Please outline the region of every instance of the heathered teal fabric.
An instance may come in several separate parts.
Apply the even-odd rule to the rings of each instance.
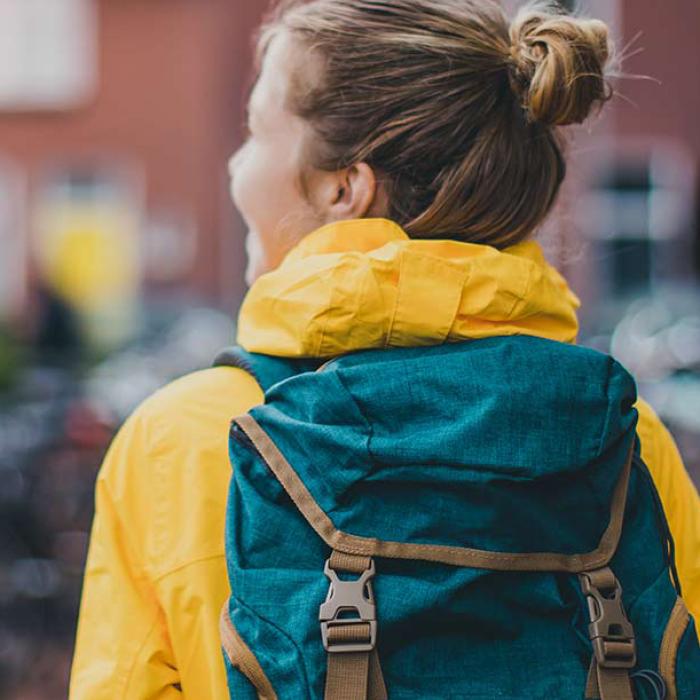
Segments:
[[[609,520],[611,495],[636,432],[635,387],[630,375],[610,357],[586,349],[530,337],[508,337],[422,348],[359,351],[336,360],[320,372],[302,372],[270,387],[264,404],[251,410],[337,528],[353,534],[395,541],[472,547],[494,551],[584,553],[596,548]],[[585,606],[576,575],[557,573],[505,573],[422,562],[378,559],[374,585],[379,617],[379,650],[390,698],[582,698],[591,654]],[[232,595],[228,609],[236,629],[256,655],[281,699],[322,698],[326,659],[319,633],[318,609],[329,589],[322,567],[330,551],[304,519],[236,424],[231,432],[231,458],[234,469],[228,505],[226,544]],[[677,596],[669,577],[665,522],[636,447],[621,544],[611,566],[623,584],[625,604],[639,638],[639,668],[656,668],[663,631]],[[682,646],[681,700],[700,698],[700,657],[691,623]],[[240,674],[227,663],[233,698],[247,698],[251,690]]]

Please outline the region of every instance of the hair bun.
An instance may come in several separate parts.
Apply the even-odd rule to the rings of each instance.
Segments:
[[[613,95],[605,76],[605,68],[611,53],[608,29],[605,23],[598,20],[578,18],[551,10],[526,7],[517,14],[510,28],[512,68],[511,72],[513,88],[519,96],[530,120],[553,126],[561,126],[584,122],[595,105],[601,105]]]

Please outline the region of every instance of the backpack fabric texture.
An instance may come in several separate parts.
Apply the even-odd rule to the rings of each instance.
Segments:
[[[590,613],[578,574],[608,565],[621,585],[623,606],[636,634],[636,666],[629,671],[637,698],[700,699],[700,651],[692,619],[685,612],[674,577],[673,545],[655,487],[639,455],[635,384],[626,370],[609,356],[584,348],[535,337],[513,335],[425,347],[360,350],[331,360],[274,358],[234,348],[216,360],[251,371],[265,391],[265,402],[231,423],[230,454],[233,470],[227,510],[226,553],[232,594],[222,614],[222,633],[231,698],[323,699],[328,656],[321,639],[319,609],[330,589],[323,568],[333,549],[368,549],[376,566],[373,588],[377,614],[377,649],[389,698],[584,699],[593,650],[589,632]],[[292,473],[283,479],[271,468],[270,455],[276,450]],[[546,571],[529,565],[544,553],[555,564]],[[618,534],[613,532],[616,506],[621,516]],[[417,557],[406,556],[406,544],[416,546]]]

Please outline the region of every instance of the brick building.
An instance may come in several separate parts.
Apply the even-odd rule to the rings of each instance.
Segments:
[[[24,242],[24,254],[14,253],[25,280],[24,293],[33,286],[32,240],[37,236],[32,211],[42,183],[55,164],[112,160],[132,167],[141,185],[144,221],[156,220],[151,232],[165,219],[189,230],[193,258],[166,282],[151,279],[151,284],[185,290],[232,311],[244,293],[244,256],[241,224],[229,200],[226,160],[240,137],[242,103],[250,73],[251,32],[268,3],[263,0],[96,0],[98,8],[96,31],[96,89],[90,98],[68,110],[0,110],[0,161],[11,164],[26,194],[13,234]],[[574,158],[568,198],[586,183],[586,166],[614,135],[675,138],[695,162],[700,151],[700,131],[694,126],[700,103],[695,67],[700,64],[700,47],[694,34],[700,23],[700,6],[692,0],[675,0],[665,3],[634,0],[587,0],[586,10],[611,22],[626,40],[642,31],[635,45],[645,50],[627,61],[626,72],[651,76],[661,81],[629,80],[622,85],[623,96],[601,122],[582,134],[581,159]],[[591,270],[570,270],[576,284],[585,287]],[[26,293],[18,295],[19,311],[28,298]]]

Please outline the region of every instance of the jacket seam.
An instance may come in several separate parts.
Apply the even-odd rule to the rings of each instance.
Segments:
[[[520,295],[514,294],[515,299],[512,305],[506,315],[508,321],[511,319],[518,304],[529,297],[532,288],[534,284],[534,273],[529,267],[526,281],[524,285],[524,289]]]
[[[163,572],[156,575],[151,579],[153,584],[161,583],[165,578],[186,568],[197,564],[216,559],[225,559],[225,554],[223,553],[208,555],[196,558],[191,560],[174,566]]]
[[[167,534],[169,529],[167,526],[171,519],[168,517],[169,501],[166,492],[161,491],[168,482],[167,440],[163,439],[167,426],[163,424],[163,419],[159,414],[150,417],[150,422],[153,429],[149,433],[149,447],[146,458],[151,461],[153,466],[152,473],[155,478],[155,493],[159,495],[154,499],[155,503],[152,512],[153,516],[154,532],[161,534],[153,538],[154,553],[158,561],[168,549]]]
[[[116,501],[111,491],[109,483],[105,478],[98,479],[103,490],[103,494],[109,504],[109,507],[112,512],[128,546],[129,553],[133,560],[134,567],[138,573],[136,579],[141,581],[148,582],[149,580],[147,569],[142,556],[139,556],[137,549],[134,545],[133,539],[129,536],[123,520],[116,505]]]
[[[455,312],[444,339],[443,342],[449,342],[452,337],[452,332],[458,320],[463,299],[468,285],[473,273],[473,268],[467,264],[463,266],[454,266],[455,268],[463,271],[463,276],[461,289],[459,290]]]
[[[323,350],[328,322],[327,316],[324,314],[322,317],[322,323],[319,330],[319,339],[315,351],[312,351],[312,354],[317,357],[323,357]],[[333,283],[333,278],[335,274],[336,267],[333,267],[329,275],[330,279],[330,293],[329,297],[328,308],[334,308],[333,301],[337,291],[335,286]]]
[[[385,349],[386,348],[390,347],[391,340],[393,335],[393,331],[400,300],[406,251],[402,249],[400,254],[399,261],[398,281],[396,288],[396,294],[384,344]]]

